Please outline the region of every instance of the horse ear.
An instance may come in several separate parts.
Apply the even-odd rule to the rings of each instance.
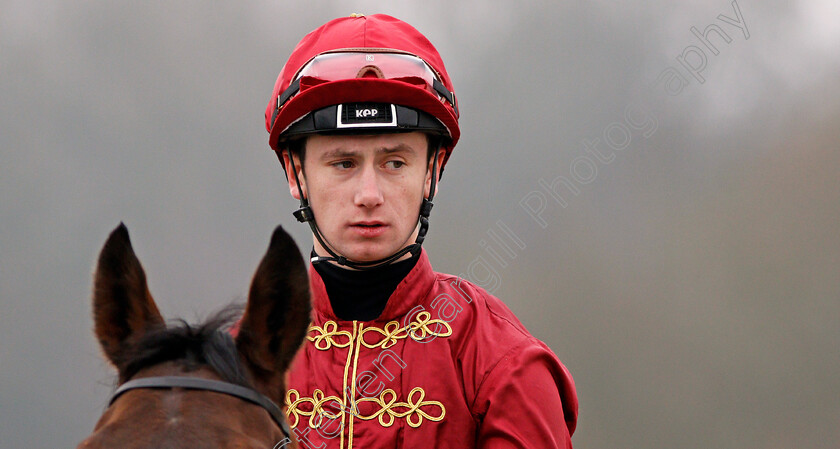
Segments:
[[[121,223],[111,234],[100,253],[94,279],[93,306],[93,314],[95,326],[95,333],[107,357],[115,366],[120,367],[121,355],[125,347],[125,343],[156,327],[161,327],[165,325],[164,321],[148,290],[145,273],[131,246],[127,228]]]
[[[300,346],[310,323],[311,302],[308,277],[302,257],[294,241],[279,225],[273,233],[269,247],[257,269],[251,285],[245,312],[240,324],[236,340],[237,347],[247,363],[251,364],[255,374],[268,378],[286,371]]]

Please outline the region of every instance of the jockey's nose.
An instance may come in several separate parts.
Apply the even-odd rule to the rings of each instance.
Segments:
[[[357,206],[372,208],[381,204],[384,200],[375,168],[372,164],[366,164],[359,174],[359,181],[356,192],[354,197],[354,201]]]

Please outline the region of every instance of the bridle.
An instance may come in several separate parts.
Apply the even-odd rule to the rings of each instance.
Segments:
[[[253,389],[227,382],[200,378],[172,376],[158,376],[131,380],[118,387],[109,400],[109,406],[115,402],[118,397],[129,390],[138,389],[179,388],[197,390],[210,391],[229,395],[257,405],[267,411],[273,420],[280,428],[286,438],[290,438],[290,432],[282,411],[271,399]]]

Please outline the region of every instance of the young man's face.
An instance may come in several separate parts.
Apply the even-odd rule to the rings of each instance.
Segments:
[[[303,171],[299,159],[295,161],[303,192],[309,200],[321,233],[337,253],[355,261],[372,261],[387,257],[413,242],[416,237],[418,215],[422,199],[429,195],[431,180],[431,161],[427,163],[427,136],[419,132],[369,135],[314,135],[307,139]],[[284,152],[290,189],[293,196],[299,200],[299,195],[287,156]],[[328,254],[315,239],[315,251],[320,255]]]

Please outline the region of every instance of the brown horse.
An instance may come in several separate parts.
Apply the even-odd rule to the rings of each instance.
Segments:
[[[121,224],[111,234],[101,251],[94,279],[93,308],[96,335],[106,356],[118,371],[118,387],[92,433],[78,448],[298,448],[289,433],[285,418],[277,405],[285,398],[285,373],[302,342],[310,319],[310,295],[306,269],[294,241],[279,226],[274,232],[268,249],[253,278],[247,303],[235,339],[227,330],[240,314],[230,307],[199,326],[182,323],[167,327],[148,290],[144,271],[132,248],[126,227]]]

